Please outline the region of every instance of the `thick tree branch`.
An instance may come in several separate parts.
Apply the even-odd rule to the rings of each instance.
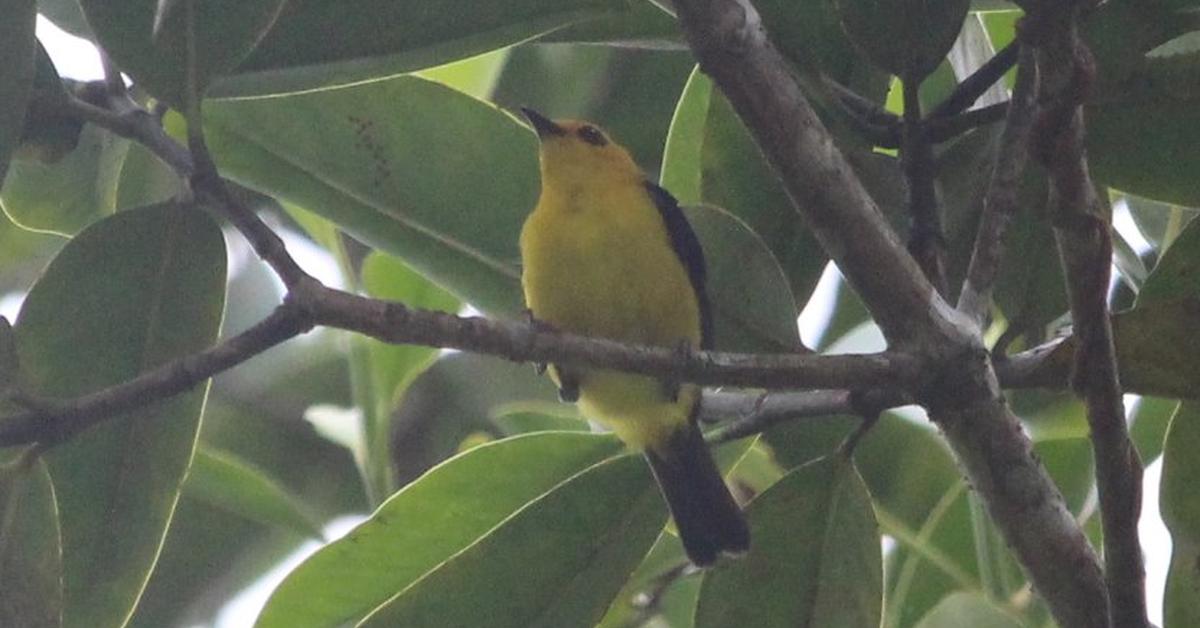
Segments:
[[[677,0],[674,4],[683,31],[700,64],[724,92],[783,181],[783,186],[819,240],[866,304],[890,341],[936,337],[947,322],[946,307],[897,237],[836,146],[804,95],[790,66],[768,40],[759,16],[748,0]]]
[[[1017,211],[1017,195],[1028,152],[1029,137],[1035,115],[1038,83],[1036,68],[1032,49],[1026,47],[1021,50],[1018,74],[993,168],[971,259],[958,304],[958,309],[981,327],[985,325],[991,310],[992,292],[1004,251],[1003,242],[1009,224]]]
[[[710,74],[743,119],[819,240],[861,296],[890,341],[914,345],[931,358],[927,363],[939,382],[913,393],[937,422],[1004,535],[1063,628],[1090,628],[1107,625],[1104,582],[1097,558],[1054,485],[1036,458],[1018,420],[1006,407],[978,328],[944,303],[887,225],[808,104],[788,65],[768,41],[761,20],[749,0],[675,0],[681,27],[703,70]]]
[[[1031,9],[1031,18],[1037,20],[1029,30],[1038,48],[1038,59],[1044,78],[1044,107],[1040,118],[1036,153],[1049,171],[1056,240],[1065,273],[1074,329],[1078,340],[1072,377],[1073,388],[1084,397],[1091,432],[1104,533],[1104,548],[1109,604],[1114,626],[1137,628],[1150,626],[1146,612],[1144,567],[1137,529],[1141,506],[1142,464],[1127,432],[1107,295],[1111,272],[1112,248],[1111,226],[1105,219],[1089,171],[1084,146],[1083,104],[1095,74],[1094,60],[1078,33],[1079,3],[1048,4]]]

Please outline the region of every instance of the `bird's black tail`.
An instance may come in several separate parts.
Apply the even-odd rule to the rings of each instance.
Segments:
[[[646,449],[645,453],[674,519],[686,553],[693,563],[701,567],[711,565],[720,553],[743,553],[749,549],[749,531],[741,510],[730,493],[706,446],[699,429],[691,423],[677,431],[668,441]]]

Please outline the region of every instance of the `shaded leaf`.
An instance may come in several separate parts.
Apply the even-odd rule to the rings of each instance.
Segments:
[[[969,0],[951,0],[930,3],[917,0],[837,0],[834,5],[846,33],[859,49],[863,50],[874,65],[906,80],[920,81],[941,64],[958,35],[970,4]]]
[[[226,258],[221,230],[198,209],[163,205],[125,211],[94,224],[69,242],[45,271],[24,302],[16,327],[21,366],[33,393],[49,397],[72,397],[117,384],[171,359],[209,346],[217,337],[223,304]],[[192,454],[207,386],[201,386],[80,433],[45,456],[56,488],[61,517],[64,563],[65,625],[93,628],[122,625],[134,608],[156,560]]]
[[[384,0],[343,0],[334,4],[320,0],[290,0],[276,23],[254,52],[239,66],[236,74],[218,82],[212,93],[217,96],[277,94],[388,77],[465,58],[523,41],[575,21],[626,13],[628,5],[624,0],[500,0],[469,5],[448,5],[438,0],[413,0],[401,3]]]
[[[36,9],[34,0],[8,0],[1,5],[4,18],[0,23],[0,179],[4,176],[8,168],[10,158],[20,143],[26,112],[33,86],[37,46],[35,36]]]
[[[866,488],[848,460],[825,458],[796,469],[752,501],[746,510],[754,542],[748,555],[738,561],[722,562],[704,576],[696,616],[697,627],[755,626],[764,628],[802,626],[849,626],[874,627],[879,625],[882,599],[880,539]]]
[[[389,499],[369,519],[342,538],[321,549],[291,573],[273,593],[256,624],[259,628],[325,626],[357,620],[450,558],[471,545],[515,512],[573,475],[618,451],[620,445],[613,437],[568,433],[541,433],[494,442],[473,449],[442,464]]]
[[[1184,229],[1198,213],[1195,209],[1169,205],[1148,199],[1132,196],[1125,197],[1132,218],[1143,238],[1161,254],[1167,250]]]
[[[1165,436],[1171,419],[1180,404],[1178,400],[1147,396],[1143,396],[1138,401],[1131,414],[1130,436],[1144,465],[1149,466],[1161,453]]]
[[[200,448],[195,455],[184,489],[189,496],[262,524],[282,528],[302,536],[321,538],[322,534],[319,524],[306,511],[298,499],[262,470],[228,453],[209,448]]]
[[[682,205],[698,204],[702,199],[702,156],[712,90],[711,80],[700,69],[698,64],[693,70],[676,106],[664,149],[663,160],[659,183],[671,192]]]
[[[0,617],[5,625],[27,628],[55,628],[62,625],[63,603],[62,578],[62,562],[59,523],[53,487],[45,464],[40,459],[27,466],[19,459],[6,459],[0,466]]]
[[[643,458],[632,454],[601,462],[583,471],[522,508],[481,539],[433,569],[368,616],[359,626],[472,627],[483,625],[499,628],[594,626],[650,548],[666,521],[666,509]]]
[[[165,2],[160,16],[160,0],[128,0],[121,2],[102,0],[79,0],[84,14],[100,45],[133,80],[156,96],[178,107],[185,103],[188,77],[188,32],[194,32],[197,52],[196,79],[200,95],[214,78],[230,71],[244,59],[273,24],[284,4],[284,0],[189,0]]]
[[[222,171],[240,182],[320,214],[366,244],[404,259],[408,265],[454,294],[489,312],[514,315],[521,310],[517,240],[522,221],[535,202],[538,189],[535,136],[505,113],[433,82],[406,77],[340,89],[305,93],[280,98],[213,102],[205,108],[207,140]]]
[[[76,147],[84,124],[82,120],[53,111],[49,107],[40,106],[38,102],[32,102],[25,114],[20,146],[14,156],[18,159],[38,160],[49,163],[56,162]],[[69,97],[71,92],[59,75],[51,59],[42,44],[38,41],[33,90],[33,96],[38,101]],[[75,88],[85,99],[87,88],[77,84]]]
[[[1195,603],[1200,597],[1200,500],[1195,499],[1195,487],[1200,479],[1200,458],[1195,455],[1200,449],[1200,410],[1194,403],[1183,403],[1172,419],[1163,453],[1163,469],[1160,490],[1160,508],[1163,520],[1172,536],[1172,556],[1167,578],[1164,606],[1164,628],[1183,628],[1200,624],[1200,607]]]
[[[73,235],[98,220],[114,212],[121,169],[129,147],[129,142],[91,124],[85,124],[76,147],[56,163],[44,163],[38,160],[17,160],[12,162],[0,196],[6,213],[18,224],[26,228],[68,235]]]
[[[352,368],[353,383],[358,401],[364,412],[364,430],[366,438],[366,473],[372,494],[380,501],[395,490],[390,453],[392,418],[408,385],[437,356],[437,349],[413,345],[395,345],[364,337],[355,337],[351,341],[357,344],[350,359],[364,362]],[[403,303],[409,307],[455,313],[461,305],[457,299],[414,272],[397,259],[378,252],[372,252],[362,263],[362,285],[369,296]]]
[[[1149,304],[1180,299],[1200,298],[1200,223],[1193,221],[1185,227],[1157,263],[1139,293],[1135,308],[1142,308]]]

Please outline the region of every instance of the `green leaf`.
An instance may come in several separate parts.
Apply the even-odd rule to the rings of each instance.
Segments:
[[[610,44],[626,47],[643,47],[651,49],[687,49],[673,16],[652,0],[632,0],[627,10],[577,22],[547,33],[537,39],[537,43],[575,43]]]
[[[43,460],[33,460],[31,466],[18,459],[0,463],[0,615],[6,625],[34,628],[55,628],[62,625],[63,602],[62,579],[62,561],[58,515],[52,483]]]
[[[915,628],[958,628],[964,626],[975,628],[1023,628],[1024,624],[1019,620],[993,604],[980,594],[973,592],[956,592],[948,596],[918,622]]]
[[[1171,421],[1163,453],[1163,468],[1160,489],[1160,508],[1163,520],[1172,536],[1172,556],[1167,578],[1164,606],[1164,628],[1183,628],[1200,625],[1200,607],[1195,603],[1200,597],[1200,500],[1195,499],[1195,487],[1200,480],[1200,458],[1195,455],[1200,449],[1200,407],[1193,403],[1183,403]]]
[[[503,48],[478,56],[417,72],[416,75],[426,79],[435,81],[476,98],[486,100],[490,97],[511,54],[511,48]]]
[[[837,0],[834,4],[842,25],[850,39],[863,51],[874,65],[907,81],[921,81],[940,65],[952,46],[962,26],[970,5],[969,0],[946,0],[939,2],[925,2],[918,0]]]
[[[38,160],[15,160],[11,164],[0,195],[5,210],[14,222],[26,228],[68,235],[73,235],[98,220],[113,213],[116,207],[117,187],[123,162],[129,147],[129,142],[91,124],[85,124],[76,148],[56,163],[43,163]]]
[[[1161,454],[1164,440],[1171,418],[1177,410],[1180,404],[1178,400],[1147,396],[1142,396],[1131,414],[1130,436],[1144,465],[1148,466]]]
[[[19,365],[19,360],[17,352],[15,332],[6,317],[0,316],[0,399],[9,394],[20,382]]]
[[[743,221],[719,208],[704,205],[685,208],[685,212],[704,249],[707,268],[707,291],[712,303],[716,347],[729,351],[792,351],[801,346],[796,321],[799,314],[782,269],[764,242]]]
[[[199,448],[196,453],[184,487],[186,494],[209,504],[262,524],[282,528],[302,536],[321,538],[322,534],[319,523],[308,514],[298,499],[262,470],[228,453],[210,448]]]
[[[396,489],[392,474],[392,416],[410,382],[433,361],[438,349],[412,345],[395,345],[364,337],[352,338],[360,350],[353,352],[352,359],[365,361],[353,373],[363,375],[353,380],[364,414],[364,428],[366,439],[366,473],[372,494],[380,501]],[[459,301],[434,284],[418,275],[398,260],[378,252],[372,252],[364,261],[362,267],[362,286],[370,297],[403,302],[408,307],[454,313],[461,307]]]
[[[10,157],[17,148],[21,140],[25,117],[33,85],[37,45],[35,35],[36,8],[34,0],[6,0],[0,7],[0,13],[5,17],[0,23],[0,179],[4,176],[8,168]]]
[[[1171,246],[1183,230],[1198,213],[1195,209],[1169,205],[1136,196],[1125,196],[1131,216],[1141,234],[1161,255]]]
[[[674,607],[681,602],[686,606],[686,620],[689,627],[698,591],[699,579],[698,574],[690,575],[676,571],[689,564],[682,545],[677,536],[664,532],[618,594],[596,628],[627,628],[637,624],[631,623],[644,611],[645,597],[660,593],[662,597],[658,601],[659,616],[669,614]],[[673,628],[684,628],[684,622],[671,621],[667,624]]]
[[[495,628],[594,626],[657,538],[666,519],[666,510],[648,467],[640,456],[631,454],[601,462],[575,475],[509,517],[487,535],[433,569],[369,615],[359,626],[470,627],[485,625]]]
[[[160,205],[126,211],[94,224],[70,241],[45,271],[24,302],[16,327],[21,367],[33,394],[54,398],[70,398],[118,384],[167,361],[208,347],[217,337],[223,305],[226,257],[221,230],[198,208]],[[133,610],[154,565],[191,458],[207,386],[199,386],[190,391],[115,418],[71,437],[46,455],[61,514],[64,560],[65,626],[121,626]]]
[[[1187,225],[1158,261],[1139,293],[1135,308],[1142,308],[1149,304],[1180,299],[1200,298],[1200,223],[1193,221]]]
[[[138,143],[131,143],[120,169],[119,179],[117,183],[115,204],[118,209],[167,202],[179,196],[184,188],[184,180],[173,170],[159,159],[143,145]]]
[[[702,156],[712,90],[711,80],[697,65],[693,70],[678,101],[667,137],[660,174],[660,184],[671,192],[682,205],[692,205],[702,201]]]
[[[213,89],[213,96],[238,96],[276,94],[359,82],[440,65],[514,44],[577,21],[626,13],[629,4],[623,0],[502,0],[473,4],[469,10],[456,10],[438,0],[410,0],[402,3],[385,0],[344,0],[334,3],[317,0],[290,0],[274,26],[234,75],[221,80]]]
[[[449,559],[472,545],[515,512],[571,476],[616,453],[621,446],[613,437],[571,433],[541,433],[494,442],[470,450],[440,465],[387,500],[372,517],[339,540],[324,547],[293,571],[273,593],[256,624],[257,628],[327,626],[357,620]]]
[[[724,208],[745,222],[750,229],[761,237],[786,273],[797,307],[806,302],[825,267],[827,257],[797,213],[759,150],[726,99],[717,92],[712,92],[701,155],[701,196],[704,201]]]
[[[1089,438],[1085,436],[1076,438],[1069,437],[1038,440],[1035,444],[1035,455],[1042,463],[1064,497],[1071,513],[1081,514],[1085,502],[1094,485],[1094,475],[1093,454]]]
[[[521,309],[517,240],[522,221],[536,201],[538,186],[535,136],[505,113],[438,84],[416,78],[404,77],[341,89],[304,93],[280,98],[212,102],[205,108],[207,140],[223,172],[241,183],[296,204],[333,221],[352,236],[375,248],[402,258],[409,266],[459,297],[491,313],[516,315]]]
[[[882,599],[880,539],[866,486],[847,459],[825,458],[794,470],[751,502],[746,510],[754,541],[749,554],[740,560],[721,563],[704,576],[696,616],[696,627],[754,626],[764,628],[810,626],[837,626],[873,628],[879,625]]]
[[[1195,322],[1200,315],[1200,298],[1185,298],[1142,305],[1113,316],[1113,327],[1121,381],[1126,392],[1183,399],[1197,399],[1200,394],[1200,364],[1194,358],[1200,350],[1200,337],[1195,332]],[[1038,380],[1040,373],[1064,373],[1069,371],[1077,342],[1076,337],[1069,337],[1054,348],[1031,376]]]
[[[285,0],[183,0],[163,3],[163,15],[159,15],[159,0],[126,0],[118,3],[105,0],[79,0],[87,20],[100,45],[135,82],[156,96],[178,107],[186,102],[189,31],[194,27],[197,87],[201,95],[213,79],[234,69],[253,49],[279,16]]]

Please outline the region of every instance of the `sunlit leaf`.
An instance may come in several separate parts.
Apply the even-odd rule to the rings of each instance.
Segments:
[[[364,523],[316,553],[286,578],[272,595],[256,624],[259,628],[280,627],[328,626],[358,619],[480,539],[502,521],[564,480],[620,450],[618,442],[611,437],[569,433],[542,433],[495,442],[471,450],[439,466],[389,499]]]
[[[478,541],[434,568],[369,615],[360,626],[469,627],[484,625],[496,628],[591,626],[597,622],[656,539],[666,518],[665,508],[649,469],[640,456],[627,455],[596,464],[572,477],[518,511]]]
[[[962,626],[970,626],[974,628],[1023,628],[1024,624],[1015,617],[997,607],[980,594],[971,592],[957,592],[946,597],[917,624],[917,628],[958,628]]]

